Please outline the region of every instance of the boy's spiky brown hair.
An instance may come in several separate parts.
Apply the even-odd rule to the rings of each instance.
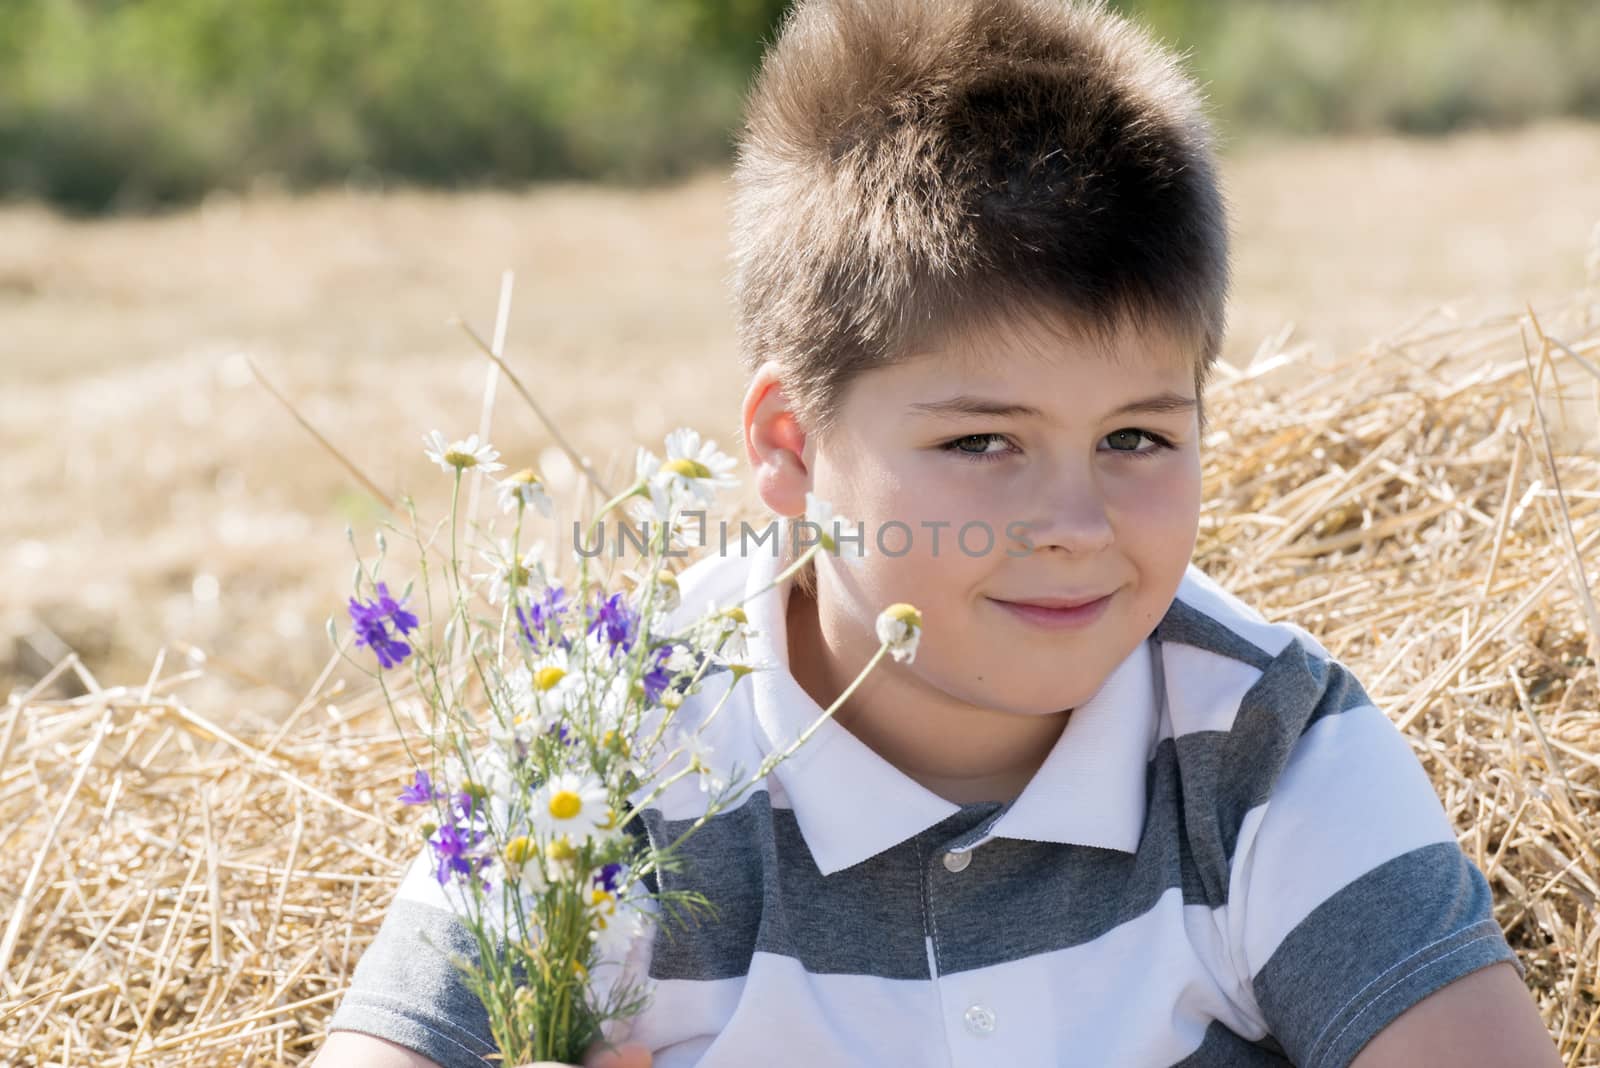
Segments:
[[[734,167],[732,277],[742,354],[748,371],[774,359],[803,426],[821,436],[831,429],[842,393],[861,372],[904,358],[940,334],[1044,309],[1076,337],[1103,342],[1125,325],[1166,330],[1193,354],[1196,392],[1201,398],[1222,341],[1229,270],[1227,221],[1204,100],[1177,56],[1100,0],[797,0],[764,58],[749,96]]]

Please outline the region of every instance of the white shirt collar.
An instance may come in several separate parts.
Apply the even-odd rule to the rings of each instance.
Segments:
[[[1076,708],[1044,764],[988,832],[993,836],[1136,852],[1145,819],[1147,764],[1158,726],[1157,645],[1152,637],[1139,645],[1109,676],[1093,697]],[[824,876],[868,859],[958,812],[961,806],[941,798],[885,760],[830,718],[810,739],[772,771],[792,805],[801,833]],[[782,750],[824,711],[789,671],[785,607],[794,580],[757,594],[781,572],[775,545],[750,551],[744,606],[750,625],[751,696],[762,742],[768,753]],[[780,516],[779,539],[791,537],[787,521]]]

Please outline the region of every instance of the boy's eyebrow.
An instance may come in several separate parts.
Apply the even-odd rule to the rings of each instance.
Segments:
[[[999,417],[1030,417],[1041,418],[1045,415],[1040,409],[1024,404],[998,401],[965,394],[939,401],[917,402],[908,405],[909,413],[919,415],[954,416],[966,415]],[[1196,399],[1171,391],[1166,391],[1155,395],[1128,403],[1107,414],[1114,416],[1136,413],[1153,414],[1171,414],[1189,412],[1197,407]]]

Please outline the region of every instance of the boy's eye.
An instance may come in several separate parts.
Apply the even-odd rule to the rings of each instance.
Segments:
[[[983,446],[995,441],[1004,442],[1003,436],[995,433],[981,433],[967,435],[946,443],[942,446],[945,450],[956,452],[964,457],[979,460],[995,459],[1005,455],[1004,451],[989,451]],[[980,447],[974,449],[962,447],[975,443]]]
[[[1149,456],[1175,447],[1172,442],[1159,435],[1134,428],[1123,428],[1108,434],[1104,440],[1112,444],[1109,451],[1133,457]],[[996,442],[1005,443],[1004,435],[992,432],[967,435],[944,443],[942,449],[976,461],[998,460],[1008,455],[1011,450],[1003,449],[988,449],[988,445]],[[1151,446],[1141,449],[1137,447],[1140,438],[1147,438],[1152,442]],[[1133,447],[1121,447],[1118,442]]]
[[[1111,451],[1120,452],[1136,456],[1145,456],[1154,454],[1174,447],[1172,443],[1159,435],[1134,428],[1123,428],[1108,434],[1106,438],[1108,442],[1120,440],[1126,442],[1131,441],[1135,447],[1126,449],[1113,447]],[[1137,442],[1140,437],[1147,438],[1153,443],[1151,447],[1144,449],[1137,448]]]

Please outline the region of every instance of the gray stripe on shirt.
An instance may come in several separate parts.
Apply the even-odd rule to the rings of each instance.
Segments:
[[[1502,959],[1513,962],[1521,974],[1525,970],[1492,917],[1492,893],[1481,871],[1454,841],[1421,846],[1375,867],[1323,902],[1286,935],[1254,977],[1251,984],[1271,1030],[1301,1068],[1323,1068],[1347,1064],[1371,1037],[1424,995],[1471,971]],[[1402,960],[1396,960],[1406,947],[1427,947]]]
[[[1158,641],[1188,645],[1262,669],[1273,659],[1272,654],[1251,642],[1222,622],[1178,599],[1174,599],[1153,633]]]
[[[1251,1041],[1235,1033],[1219,1022],[1213,1020],[1208,1026],[1201,1044],[1196,1050],[1171,1066],[1171,1068],[1293,1068],[1292,1062],[1285,1057],[1281,1046],[1269,1035],[1257,1041]]]
[[[351,986],[327,1025],[328,1030],[351,1030],[384,1038],[415,1050],[446,1068],[501,1068],[500,1062],[485,1059],[496,1051],[483,1003],[465,984],[449,957],[453,953],[477,960],[476,942],[469,931],[450,911],[398,897],[391,904],[374,939],[358,960]]]
[[[1354,676],[1339,663],[1322,659],[1293,641],[1265,666],[1264,671],[1243,695],[1232,728],[1227,731],[1196,731],[1163,741],[1177,746],[1184,794],[1181,806],[1208,902],[1216,907],[1227,903],[1230,866],[1244,818],[1250,810],[1268,801],[1293,749],[1308,729],[1325,717],[1372,704]]]
[[[705,980],[744,976],[752,954],[758,950],[798,958],[813,973],[844,973],[899,979],[929,978],[915,840],[910,840],[829,877],[821,876],[790,809],[773,809],[765,789],[757,789],[743,803],[712,818],[679,847],[684,869],[659,873],[663,890],[690,889],[704,894],[718,911],[716,919],[696,918],[687,932],[660,930],[654,946],[649,973],[653,978]],[[652,837],[662,846],[677,840],[694,820],[665,820],[657,809],[642,813]],[[965,830],[985,814],[969,806],[941,823],[947,836]]]

